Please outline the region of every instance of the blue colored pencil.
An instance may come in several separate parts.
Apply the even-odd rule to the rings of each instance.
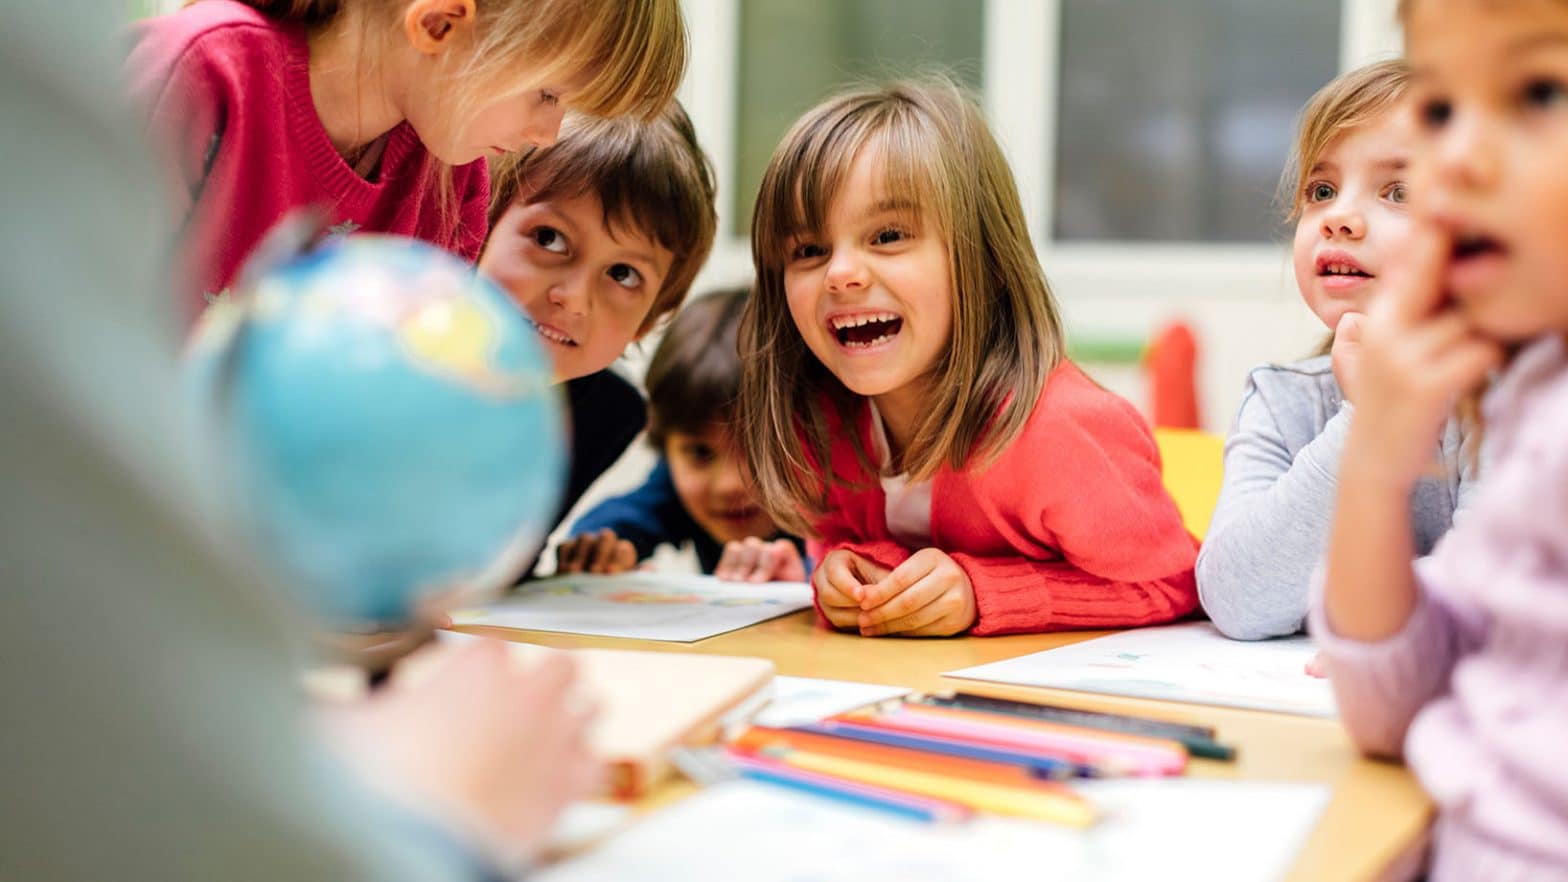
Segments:
[[[970,813],[964,806],[893,791],[858,782],[848,781],[809,771],[794,769],[779,763],[732,755],[742,777],[790,788],[799,791],[924,822],[946,822],[966,819]]]
[[[1099,777],[1101,772],[1093,767],[1058,758],[980,745],[932,736],[893,732],[844,722],[829,721],[819,724],[789,727],[799,731],[869,743],[920,750],[957,757],[1010,764],[1024,767],[1035,777],[1053,780],[1075,777]]]

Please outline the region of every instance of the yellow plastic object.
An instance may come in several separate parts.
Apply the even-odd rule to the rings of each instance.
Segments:
[[[1156,428],[1154,434],[1162,459],[1164,484],[1178,506],[1185,527],[1201,540],[1206,534],[1220,491],[1223,461],[1223,438],[1197,430],[1186,429]]]

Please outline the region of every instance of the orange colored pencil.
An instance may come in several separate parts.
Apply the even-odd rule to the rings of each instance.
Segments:
[[[950,756],[919,750],[867,743],[820,734],[753,726],[731,743],[731,747],[742,751],[768,755],[769,749],[786,748],[870,762],[900,768],[941,773],[972,780],[1011,786],[1035,787],[1070,792],[1060,784],[1034,776],[1024,767],[991,761]]]

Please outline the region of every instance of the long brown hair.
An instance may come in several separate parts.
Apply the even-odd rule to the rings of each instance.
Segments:
[[[829,460],[829,412],[849,435],[862,465],[870,470],[870,459],[853,427],[862,399],[847,389],[808,350],[785,302],[784,271],[792,238],[822,230],[836,190],[862,149],[879,152],[888,196],[910,200],[946,241],[953,294],[953,337],[933,368],[932,396],[904,454],[911,480],[929,479],[943,464],[960,469],[997,453],[1017,437],[1065,348],[1057,307],[1033,247],[1013,176],[973,97],[949,79],[928,79],[846,91],[809,111],[788,131],[764,174],[751,228],[757,286],[743,315],[739,338],[743,368],[737,421],[751,469],[774,521],[795,532],[810,531],[809,519],[825,510],[825,484],[839,480]]]

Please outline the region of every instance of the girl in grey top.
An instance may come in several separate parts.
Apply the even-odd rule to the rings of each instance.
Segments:
[[[1402,61],[1388,61],[1349,72],[1324,87],[1304,108],[1292,165],[1295,186],[1291,217],[1296,221],[1292,261],[1304,302],[1335,333],[1330,353],[1292,364],[1260,366],[1251,372],[1234,428],[1225,446],[1223,484],[1214,516],[1197,561],[1196,576],[1203,608],[1222,632],[1235,639],[1260,639],[1300,632],[1307,616],[1309,579],[1326,551],[1342,449],[1352,414],[1362,306],[1377,292],[1379,276],[1403,246],[1410,228],[1402,176],[1410,138],[1404,118],[1392,110],[1406,87],[1408,72]],[[1449,421],[1429,474],[1411,493],[1414,547],[1424,556],[1449,527],[1473,480],[1465,433],[1459,421]]]

